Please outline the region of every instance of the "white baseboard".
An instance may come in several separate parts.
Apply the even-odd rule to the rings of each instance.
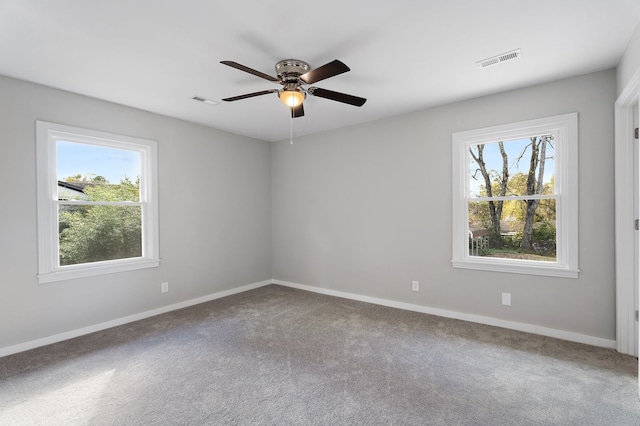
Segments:
[[[538,326],[531,324],[522,323],[504,320],[472,314],[468,314],[424,306],[411,304],[366,296],[295,283],[278,280],[272,280],[274,284],[285,286],[322,294],[391,307],[401,309],[472,322],[541,335],[594,346],[612,349],[616,349],[616,341],[567,331]]]
[[[202,303],[272,284],[272,280],[268,280],[260,282],[254,283],[229,290],[219,292],[193,299],[162,307],[136,314],[81,328],[45,337],[6,347],[0,348],[0,357],[17,353],[70,339],[136,321]]]
[[[560,330],[477,315],[463,313],[377,298],[339,291],[279,280],[268,280],[242,286],[234,289],[223,291],[132,315],[50,336],[45,337],[14,345],[0,348],[0,357],[17,353],[125,324],[202,303],[251,290],[271,284],[275,284],[317,293],[385,306],[444,317],[521,331],[604,348],[616,349],[616,341]]]

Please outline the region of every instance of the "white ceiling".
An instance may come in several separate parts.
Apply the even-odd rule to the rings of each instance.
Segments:
[[[615,67],[640,19],[640,0],[453,0],[441,1],[413,0],[373,1],[325,0],[321,2],[258,0],[0,0],[0,74],[30,81],[268,141],[289,139],[291,120],[288,109],[273,94],[211,106],[192,100],[193,95],[215,100],[281,86],[219,63],[227,59],[275,76],[274,63],[292,57],[308,62],[313,69],[337,58],[348,65],[352,70],[313,85],[369,99],[361,108],[311,96],[305,101],[305,116],[294,120],[294,133],[299,136],[356,124],[520,87]],[[481,70],[476,62],[520,47],[523,57]]]

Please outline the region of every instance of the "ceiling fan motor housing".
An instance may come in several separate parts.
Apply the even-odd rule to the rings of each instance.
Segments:
[[[298,83],[298,77],[308,72],[310,69],[309,65],[305,62],[300,60],[294,59],[288,59],[280,61],[276,64],[275,69],[278,77],[283,84],[288,83]]]

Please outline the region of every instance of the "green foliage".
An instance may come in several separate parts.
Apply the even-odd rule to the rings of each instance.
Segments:
[[[69,182],[79,182],[86,181],[86,176],[83,180],[83,177],[81,173],[78,173],[78,174],[66,177],[64,180],[64,181]]]
[[[139,201],[139,178],[134,182],[126,177],[120,181],[120,184],[112,185],[110,184],[100,176],[91,181],[97,184],[85,187],[86,200],[91,201],[122,202],[120,201]],[[99,180],[96,182],[97,178],[102,178],[104,181]]]
[[[84,205],[80,206],[75,205],[62,207],[59,216],[59,239],[60,262],[61,266],[102,261],[138,257],[142,254],[141,210],[140,206]],[[119,184],[111,185],[103,178],[91,180],[94,185],[86,186],[85,191],[86,201],[112,202],[139,201],[139,178],[134,182],[127,178],[122,179]]]
[[[538,226],[534,227],[533,232],[534,241],[545,241],[554,240],[555,242],[556,236],[556,229],[554,225],[549,222],[541,222]]]

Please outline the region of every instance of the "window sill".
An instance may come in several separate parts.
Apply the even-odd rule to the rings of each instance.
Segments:
[[[121,272],[158,267],[160,263],[160,259],[138,259],[131,260],[104,262],[99,262],[89,265],[68,266],[48,273],[39,274],[38,279],[40,284],[59,281],[88,277]]]
[[[579,269],[553,263],[537,262],[533,263],[525,261],[519,262],[511,260],[507,261],[501,261],[498,259],[480,259],[476,260],[466,259],[464,260],[452,260],[452,264],[454,268],[469,269],[498,272],[523,274],[543,276],[548,276],[566,278],[578,278]]]

